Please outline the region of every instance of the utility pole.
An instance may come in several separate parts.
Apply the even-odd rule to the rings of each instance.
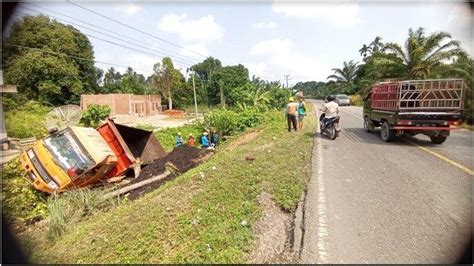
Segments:
[[[286,81],[286,85],[287,89],[289,88],[288,81],[291,80],[290,75],[288,74],[286,75],[284,75],[284,77]]]
[[[196,119],[198,119],[198,113],[197,100],[196,96],[195,79],[194,80],[195,73],[193,69],[192,76],[193,87],[194,97],[194,103],[195,107]]]

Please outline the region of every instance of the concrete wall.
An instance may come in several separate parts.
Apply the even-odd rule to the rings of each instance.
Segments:
[[[151,115],[159,114],[161,111],[161,97],[158,95],[144,95],[122,94],[99,94],[95,95],[81,95],[81,101],[80,105],[82,110],[86,110],[89,105],[91,104],[108,105],[111,109],[111,115],[124,115],[132,113],[136,113],[144,116]]]

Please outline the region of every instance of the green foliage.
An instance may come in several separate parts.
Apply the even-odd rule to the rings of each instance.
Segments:
[[[114,198],[105,200],[101,197],[104,195],[104,190],[96,189],[92,190],[87,188],[82,188],[58,195],[52,195],[47,202],[47,208],[49,213],[48,220],[47,236],[51,241],[60,236],[68,230],[68,227],[73,226],[78,222],[98,211],[103,211],[120,203],[120,199]]]
[[[239,64],[234,66],[227,66],[217,69],[215,73],[212,76],[212,80],[210,84],[209,91],[210,95],[209,98],[212,104],[220,104],[221,106],[230,105],[234,105],[240,100],[238,90],[240,87],[245,85],[249,81],[249,76],[248,69],[243,66],[244,65]]]
[[[97,87],[96,80],[97,76],[93,61],[93,53],[92,46],[87,37],[72,26],[67,26],[46,16],[27,16],[15,22],[11,29],[10,35],[6,38],[2,56],[5,82],[17,85],[19,93],[26,95],[29,99],[40,100],[56,105],[79,101],[79,96],[83,93],[96,91]],[[85,59],[72,58],[67,55],[72,55]]]
[[[185,79],[179,70],[175,69],[172,60],[168,57],[164,57],[161,63],[155,64],[153,70],[154,72],[150,79],[151,85],[154,91],[162,95],[164,99],[163,100],[168,103],[169,109],[173,109],[173,94],[178,90],[182,89],[185,83]]]
[[[204,120],[204,124],[209,128],[216,130],[220,136],[231,135],[237,132],[242,128],[239,125],[239,114],[233,111],[224,109],[216,109],[206,114]]]
[[[351,95],[349,96],[351,104],[352,105],[359,106],[363,106],[364,102],[363,97],[361,95],[357,94],[355,95]]]
[[[23,172],[20,167],[19,159],[17,158],[3,165],[1,173],[2,181],[2,204],[5,217],[10,220],[18,220],[28,222],[37,220],[46,217],[48,213],[46,205],[46,197],[43,193],[37,192],[26,179]]]
[[[238,113],[238,122],[237,124],[240,131],[242,131],[248,128],[256,127],[257,126],[263,122],[265,118],[267,113],[263,113],[258,110],[259,109],[252,108],[248,108]]]
[[[351,84],[356,78],[357,77],[358,63],[352,60],[348,62],[344,62],[344,65],[342,69],[338,68],[333,68],[332,71],[336,74],[333,74],[327,77],[327,79],[333,79],[337,82],[339,82]]]
[[[7,133],[9,137],[21,138],[25,138],[32,137],[40,138],[47,135],[47,129],[45,128],[43,123],[45,115],[51,110],[51,108],[40,104],[39,102],[33,101],[29,101],[22,105],[21,106],[15,105],[14,101],[12,101],[8,104],[10,104],[9,111],[5,112],[5,122]],[[6,99],[7,98],[3,98],[2,101]]]
[[[109,115],[111,111],[110,107],[105,105],[102,105],[92,104],[87,107],[87,109],[82,115],[80,122],[86,127],[92,127],[96,128],[100,125],[101,121],[105,120]]]

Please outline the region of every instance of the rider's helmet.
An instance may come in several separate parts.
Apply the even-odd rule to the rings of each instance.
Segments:
[[[290,102],[293,102],[295,100],[293,99],[295,98],[291,97],[289,99]]]
[[[327,98],[328,102],[334,101],[335,99],[336,98],[332,95],[329,95]]]

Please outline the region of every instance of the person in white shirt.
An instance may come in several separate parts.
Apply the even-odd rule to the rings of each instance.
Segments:
[[[293,124],[294,131],[297,131],[297,120],[298,110],[299,104],[295,102],[293,97],[290,97],[289,99],[289,103],[287,104],[286,113],[287,120],[288,124],[288,132],[291,132],[291,127]]]
[[[327,119],[337,116],[339,112],[339,105],[333,100],[335,100],[334,96],[328,96],[328,102],[324,104],[322,109],[321,109],[324,113],[325,114],[324,119],[320,122],[324,123],[322,125],[324,126],[325,123],[323,122],[327,121]]]

